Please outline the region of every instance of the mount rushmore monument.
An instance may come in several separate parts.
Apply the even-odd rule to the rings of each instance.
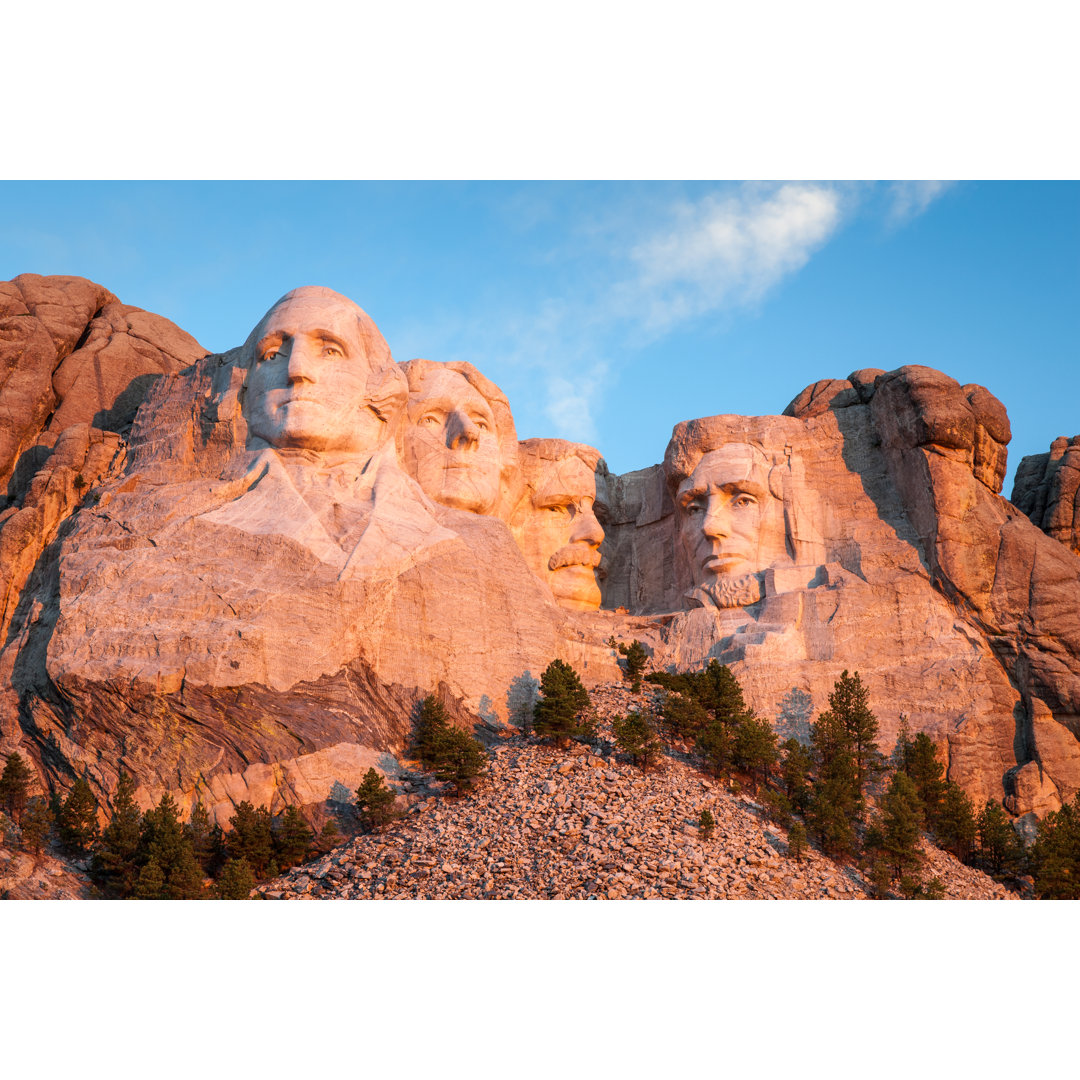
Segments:
[[[458,724],[507,723],[510,704],[556,656],[572,663],[588,686],[621,678],[615,641],[641,640],[657,670],[698,669],[714,658],[733,667],[754,709],[792,731],[822,709],[841,669],[858,670],[870,690],[887,754],[902,721],[933,738],[950,776],[978,799],[999,798],[1015,816],[1055,809],[1080,789],[1080,564],[1077,439],[1021,463],[1011,504],[1001,496],[1010,431],[1005,407],[986,389],[916,365],[816,381],[774,417],[709,416],[677,424],[659,465],[620,476],[610,472],[597,448],[552,437],[519,441],[506,395],[469,362],[397,361],[372,319],[352,301],[326,288],[297,288],[273,304],[240,347],[211,356],[183,331],[83,279],[22,275],[0,288],[0,689],[0,751],[20,750],[46,782],[63,788],[83,774],[106,803],[122,768],[136,777],[143,806],[169,790],[183,806],[199,798],[222,820],[241,798],[270,805],[322,803],[337,782],[353,788],[370,765],[387,768],[406,745],[415,702],[437,692]]]

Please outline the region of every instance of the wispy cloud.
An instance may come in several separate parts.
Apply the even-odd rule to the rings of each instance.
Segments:
[[[897,181],[889,184],[889,192],[890,202],[889,217],[892,224],[904,224],[922,213],[938,198],[954,185],[955,181],[927,180],[919,181]]]
[[[837,187],[808,183],[765,184],[747,183],[730,193],[709,195],[694,203],[683,203],[674,208],[671,224],[642,239],[630,252],[638,276],[616,288],[617,307],[625,307],[628,300],[635,300],[646,329],[659,334],[682,322],[720,309],[757,305],[771,289],[806,265],[812,254],[832,236],[843,220],[842,195]]]
[[[443,340],[427,353],[437,359],[469,358],[506,388],[525,434],[552,430],[566,438],[588,441],[598,437],[597,413],[623,367],[615,355],[679,330],[691,322],[757,309],[774,290],[798,273],[852,219],[883,202],[866,198],[872,187],[859,183],[791,182],[747,182],[709,191],[693,199],[667,188],[661,194],[638,187],[610,203],[574,208],[555,240],[545,231],[553,289],[543,302],[519,307],[511,301],[502,311],[492,309],[432,336]],[[940,182],[907,182],[884,187],[884,214],[900,224],[921,212],[949,186]],[[537,221],[558,220],[559,190],[528,193],[539,206],[532,211]]]
[[[547,394],[545,413],[555,427],[558,436],[575,441],[595,440],[597,432],[593,411],[595,402],[606,384],[609,367],[606,361],[599,360],[572,373],[553,373],[548,376],[546,388]]]

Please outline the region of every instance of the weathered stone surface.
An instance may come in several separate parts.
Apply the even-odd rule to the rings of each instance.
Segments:
[[[1051,780],[1034,760],[1012,771],[1009,776],[1013,790],[1004,800],[1005,808],[1018,817],[1032,812],[1039,819],[1051,812],[1061,809],[1062,804],[1058,790]]]
[[[169,789],[184,806],[198,796],[222,818],[235,801],[318,803],[335,782],[354,787],[371,763],[387,771],[405,746],[415,702],[437,691],[461,725],[501,724],[553,657],[569,660],[592,687],[619,676],[611,640],[642,640],[654,666],[679,670],[717,660],[732,665],[752,705],[786,733],[804,734],[843,669],[860,671],[880,721],[882,750],[891,751],[901,720],[931,736],[955,779],[977,800],[1011,798],[1016,814],[1039,813],[1080,787],[1080,559],[999,497],[1010,431],[1004,407],[986,390],[924,367],[862,370],[806,388],[780,417],[712,416],[677,424],[662,464],[621,477],[606,474],[597,450],[557,439],[517,443],[508,402],[471,364],[396,363],[373,321],[352,302],[326,289],[296,289],[270,308],[241,348],[173,367],[139,394],[66,365],[84,349],[97,367],[121,334],[159,341],[158,358],[180,349],[167,325],[114,311],[114,299],[83,290],[67,310],[8,286],[9,319],[40,319],[35,335],[20,337],[28,371],[38,372],[47,353],[64,399],[50,404],[20,389],[37,449],[51,464],[0,517],[0,553],[9,582],[0,611],[9,624],[0,655],[2,750],[19,745],[53,784],[87,772],[104,802],[121,766],[136,774],[144,802]],[[129,432],[123,419],[137,395],[144,398]],[[53,432],[42,408],[68,425]]]
[[[25,607],[24,619],[37,603],[31,579],[36,566],[79,505],[96,498],[95,487],[122,467],[125,435],[150,385],[164,373],[177,371],[206,354],[196,341],[163,318],[123,304],[101,286],[80,278],[28,275],[0,284],[0,480],[6,487],[6,501],[0,512],[0,642],[5,642],[18,606]],[[14,738],[9,686],[3,687],[0,697],[9,696],[8,706],[0,709],[0,733]],[[12,669],[0,658],[0,679],[9,684]]]
[[[1080,434],[1070,439],[1060,437],[1053,440],[1048,453],[1023,457],[1016,471],[1011,501],[1046,533],[1080,556]]]

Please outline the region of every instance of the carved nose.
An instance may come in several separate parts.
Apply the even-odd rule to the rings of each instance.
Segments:
[[[604,531],[591,506],[579,509],[575,516],[570,538],[571,542],[583,542],[598,547],[604,539],[605,535]]]
[[[455,410],[450,416],[447,426],[447,444],[450,449],[461,450],[475,449],[478,444],[480,431],[468,416]]]
[[[311,361],[312,355],[302,342],[294,340],[290,343],[289,348],[288,366],[287,370],[289,383],[311,381],[313,377]]]
[[[703,525],[703,530],[706,536],[722,539],[730,535],[730,514],[725,508],[718,506],[711,506],[707,512]]]

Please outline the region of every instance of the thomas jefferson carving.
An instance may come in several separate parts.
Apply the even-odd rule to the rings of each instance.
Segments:
[[[601,559],[599,549],[605,535],[600,519],[606,509],[601,454],[592,447],[559,439],[533,439],[519,444],[520,460],[526,491],[512,518],[510,526],[531,570],[549,586],[558,604],[566,609],[592,611],[599,608],[601,597],[597,576]]]
[[[505,517],[517,494],[514,489],[517,478],[517,439],[509,404],[500,390],[467,362],[438,363],[418,358],[403,365],[409,388],[408,411],[403,440],[403,458],[406,470],[433,501],[456,509]]]

